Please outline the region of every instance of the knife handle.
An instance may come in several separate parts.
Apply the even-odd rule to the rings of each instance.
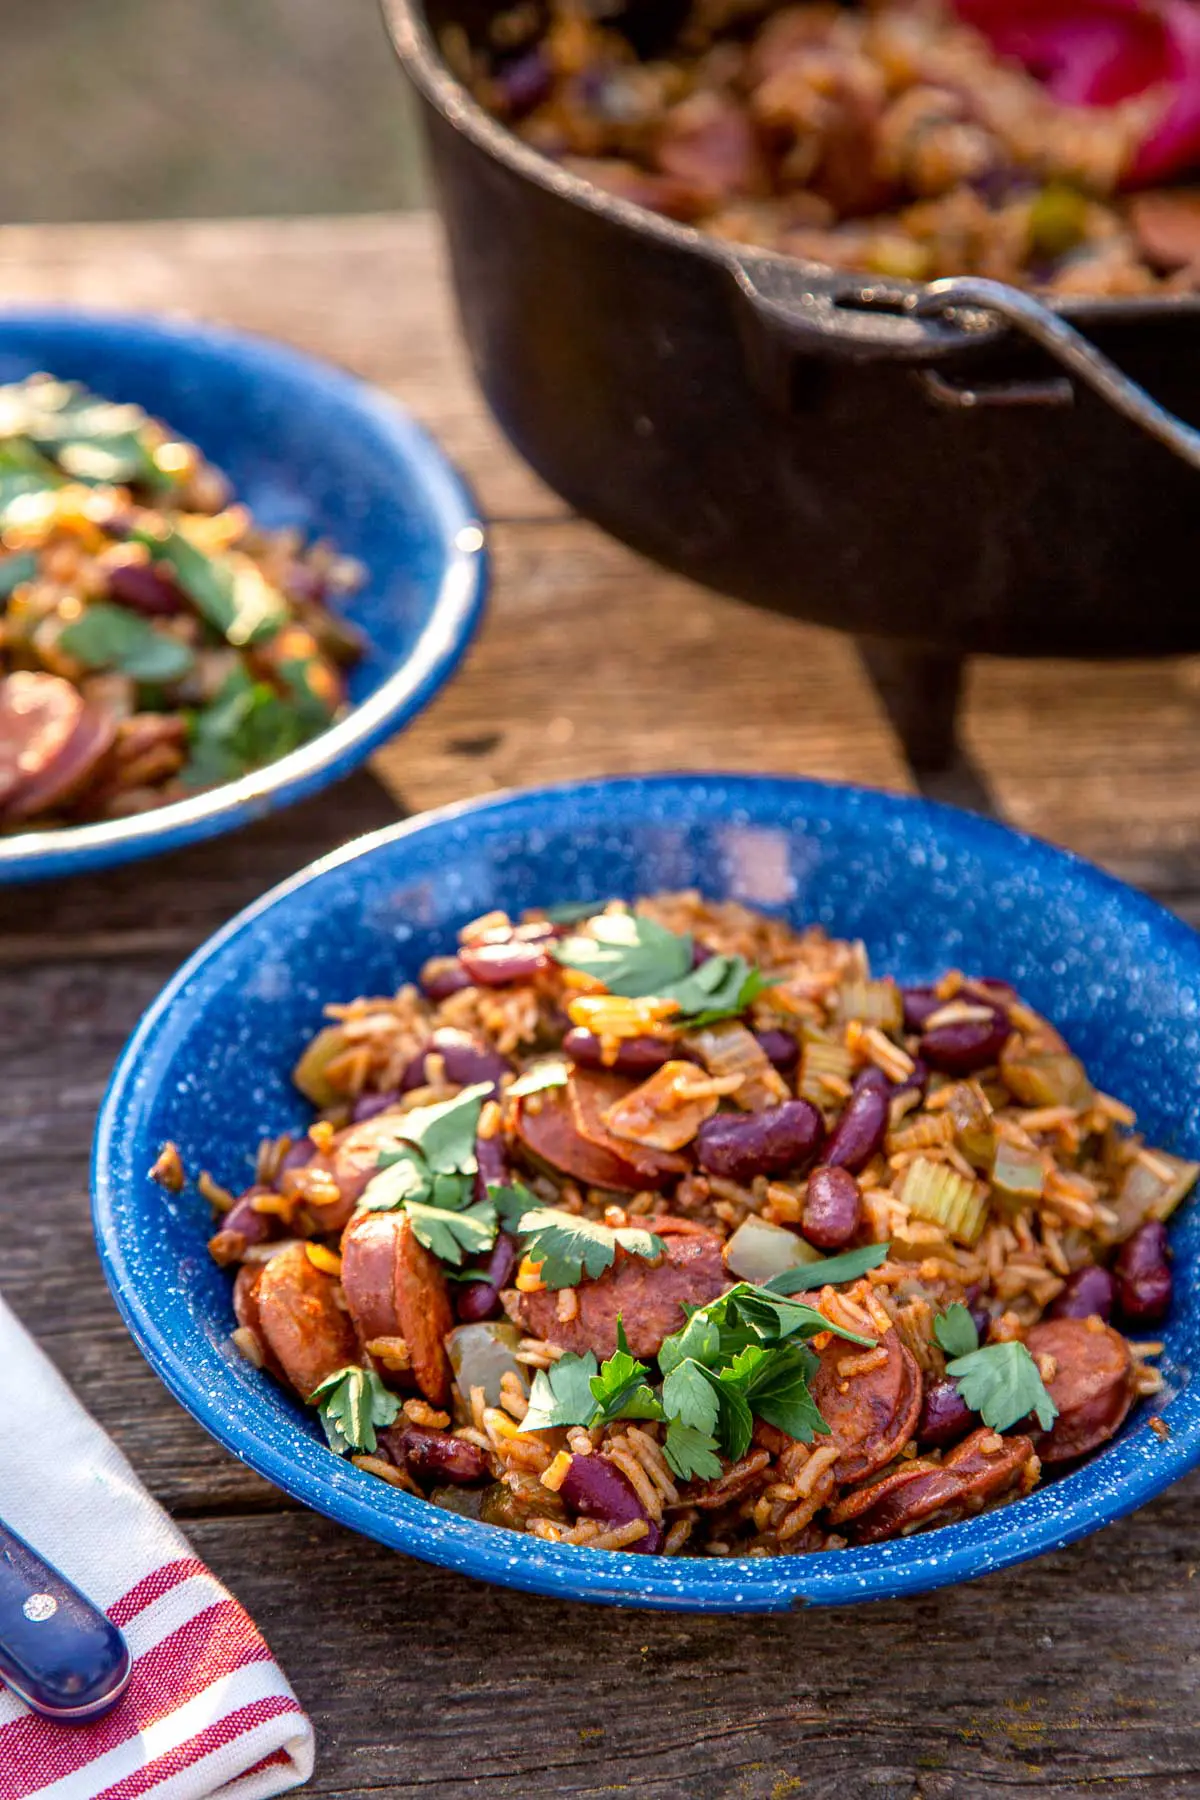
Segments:
[[[24,1540],[0,1522],[0,1678],[34,1711],[61,1724],[84,1723],[102,1715],[117,1703],[129,1680],[132,1660],[120,1631],[66,1579],[42,1559]]]

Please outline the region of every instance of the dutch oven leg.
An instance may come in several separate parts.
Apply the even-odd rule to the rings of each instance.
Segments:
[[[994,797],[962,748],[956,730],[965,669],[964,657],[897,641],[863,637],[857,640],[863,663],[889,715],[921,792],[986,814],[996,814]]]

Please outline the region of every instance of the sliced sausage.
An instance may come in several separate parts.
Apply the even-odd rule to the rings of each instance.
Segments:
[[[1128,214],[1141,254],[1157,268],[1167,270],[1191,267],[1200,263],[1200,190],[1179,190],[1153,191],[1135,195],[1129,200]]]
[[[1027,1335],[1027,1347],[1034,1357],[1050,1356],[1055,1363],[1055,1372],[1045,1385],[1059,1413],[1049,1432],[1035,1435],[1038,1453],[1043,1463],[1060,1463],[1081,1457],[1111,1437],[1122,1424],[1132,1402],[1132,1358],[1128,1343],[1117,1331],[1095,1319],[1055,1318],[1038,1323]]]
[[[689,1158],[676,1152],[637,1143],[617,1136],[609,1130],[602,1116],[608,1108],[631,1093],[639,1084],[613,1071],[577,1069],[572,1071],[567,1084],[567,1095],[576,1129],[587,1142],[607,1151],[631,1165],[642,1179],[641,1185],[686,1172],[690,1166]]]
[[[839,1482],[859,1482],[885,1466],[915,1432],[922,1404],[922,1382],[918,1364],[893,1328],[881,1336],[877,1345],[886,1351],[886,1361],[862,1373],[848,1376],[840,1372],[843,1362],[867,1354],[863,1347],[835,1337],[820,1354],[820,1362],[812,1383],[812,1397],[842,1453],[833,1469]]]
[[[38,672],[18,672],[0,682],[0,813],[10,820],[22,820],[63,804],[81,791],[111,750],[116,736],[116,721],[101,708],[85,703],[76,689],[63,678]]]
[[[594,1280],[585,1280],[576,1288],[577,1312],[568,1322],[559,1318],[557,1290],[523,1293],[510,1290],[503,1298],[510,1317],[528,1334],[579,1354],[590,1350],[601,1360],[614,1354],[617,1346],[616,1323],[619,1314],[632,1352],[641,1359],[655,1356],[666,1338],[687,1323],[683,1307],[704,1305],[726,1292],[733,1283],[723,1264],[721,1239],[707,1230],[665,1235],[666,1253],[657,1264],[619,1252],[613,1267]]]
[[[268,1344],[263,1330],[259,1302],[259,1293],[263,1272],[263,1266],[244,1265],[239,1268],[234,1282],[233,1301],[234,1310],[239,1326],[251,1331],[256,1339],[263,1357],[263,1367],[281,1382],[286,1382],[287,1378],[277,1358]]]
[[[830,1524],[850,1527],[849,1534],[859,1542],[879,1541],[930,1523],[944,1525],[983,1508],[1022,1482],[1034,1456],[1032,1440],[1022,1435],[998,1440],[993,1432],[981,1428],[949,1452],[941,1464],[921,1460],[894,1471],[880,1480],[847,1496],[829,1511]]]
[[[305,1401],[327,1376],[358,1361],[358,1349],[350,1319],[337,1303],[335,1278],[314,1267],[303,1243],[296,1243],[280,1251],[264,1268],[256,1291],[262,1339],[276,1358],[289,1382]]]
[[[352,1125],[338,1133],[328,1154],[314,1153],[302,1166],[307,1169],[331,1176],[338,1187],[338,1198],[327,1204],[316,1204],[306,1192],[303,1183],[296,1184],[310,1207],[314,1222],[322,1233],[341,1231],[346,1225],[371,1178],[377,1173],[380,1155],[397,1150],[406,1140],[401,1135],[403,1115],[386,1113]],[[294,1175],[300,1171],[293,1164],[289,1171]]]
[[[515,1134],[518,1145],[533,1164],[571,1177],[585,1186],[597,1187],[619,1192],[634,1193],[646,1185],[640,1173],[625,1156],[590,1142],[578,1133],[565,1093],[560,1090],[547,1090],[522,1100],[516,1119]]]
[[[455,1324],[446,1278],[436,1258],[417,1239],[405,1213],[361,1214],[351,1222],[342,1239],[342,1281],[350,1314],[363,1347],[379,1337],[402,1337],[407,1345],[413,1377],[420,1390],[433,1405],[444,1406],[450,1392],[451,1373],[443,1339]]]

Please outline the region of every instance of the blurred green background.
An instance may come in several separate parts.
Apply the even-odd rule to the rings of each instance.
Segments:
[[[420,203],[424,183],[412,105],[384,31],[376,0],[0,0],[0,222],[381,210]]]

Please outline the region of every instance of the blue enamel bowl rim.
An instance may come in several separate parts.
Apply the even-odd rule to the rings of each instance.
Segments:
[[[296,802],[348,774],[427,705],[456,670],[481,619],[489,583],[489,561],[482,518],[469,486],[431,435],[392,397],[329,363],[264,336],[225,326],[140,313],[67,306],[25,307],[0,307],[0,346],[6,329],[68,328],[127,341],[146,340],[185,356],[199,347],[243,366],[249,379],[262,378],[307,386],[321,399],[360,416],[363,428],[423,492],[446,548],[446,566],[433,604],[414,648],[373,693],[327,731],[263,769],[200,794],[127,819],[0,836],[0,884],[55,878],[158,854],[232,830],[274,809]]]
[[[562,811],[577,819],[625,793],[674,790],[692,806],[707,783],[718,786],[725,811],[779,791],[820,817],[852,806],[939,823],[946,833],[986,848],[989,841],[1043,874],[1067,873],[1167,939],[1200,969],[1200,937],[1166,909],[1085,861],[1038,839],[939,803],[850,786],[784,777],[707,771],[607,778],[508,792],[439,809],[370,834],[313,863],[244,910],[194,953],[147,1011],[117,1063],[100,1111],[92,1161],[93,1219],[101,1262],[116,1304],[138,1345],[171,1392],[211,1434],[251,1467],[297,1500],[383,1544],[487,1581],[557,1598],[695,1612],[757,1612],[905,1596],[989,1573],[1071,1543],[1143,1505],[1200,1462],[1200,1385],[1186,1385],[1163,1408],[1171,1429],[1151,1461],[1130,1452],[1141,1431],[1128,1435],[1053,1485],[1061,1505],[1045,1516],[1027,1517],[1021,1503],[892,1543],[792,1557],[684,1560],[637,1557],[550,1544],[438,1511],[436,1532],[429,1531],[430,1503],[390,1488],[330,1457],[330,1478],[298,1468],[280,1443],[265,1441],[223,1392],[207,1392],[166,1339],[155,1318],[155,1296],[137,1292],[122,1237],[134,1224],[120,1207],[118,1146],[129,1141],[147,1094],[162,1079],[182,1023],[175,1009],[193,979],[266,913],[286,905],[336,869],[459,821]],[[1098,1467],[1119,1468],[1123,1481],[1106,1489],[1095,1475]]]

